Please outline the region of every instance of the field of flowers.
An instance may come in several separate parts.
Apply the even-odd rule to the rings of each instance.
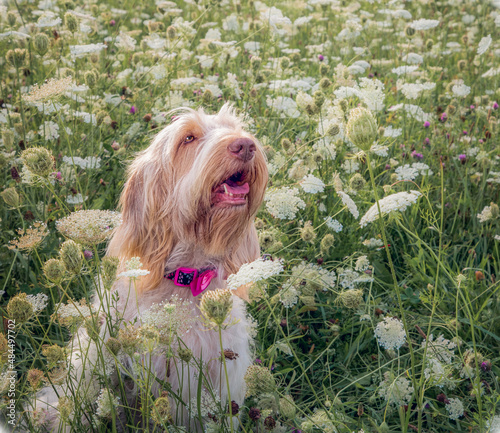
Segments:
[[[0,310],[4,320],[0,343],[0,423],[7,430],[43,432],[46,414],[29,404],[38,388],[65,380],[70,337],[83,325],[91,336],[99,334],[89,306],[100,274],[106,288],[116,279],[116,261],[104,258],[107,238],[120,222],[117,206],[127,164],[171,118],[170,110],[177,107],[202,107],[213,114],[228,100],[249,119],[250,128],[266,149],[270,178],[267,192],[256,222],[262,252],[271,256],[253,265],[259,273],[245,267],[229,279],[234,286],[252,282],[250,312],[254,326],[256,367],[247,373],[247,400],[231,412],[240,414],[240,431],[292,433],[500,432],[500,256],[499,195],[500,173],[499,109],[500,95],[500,0],[295,0],[283,1],[195,0],[161,1],[3,0],[0,4],[0,226]],[[123,332],[101,352],[100,394],[80,400],[71,395],[59,397],[60,417],[72,432],[115,431],[114,410],[124,399],[106,388],[106,377],[128,338]],[[207,432],[230,431],[228,410],[205,393],[194,401],[193,417],[204,418]],[[184,431],[170,424],[169,399],[150,395],[142,413],[154,431]],[[141,336],[152,344],[132,348],[131,355],[151,349],[156,337]],[[17,428],[10,422],[13,386]],[[170,323],[182,317],[173,311]],[[84,411],[90,419],[80,422]]]

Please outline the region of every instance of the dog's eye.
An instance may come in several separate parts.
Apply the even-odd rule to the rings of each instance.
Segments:
[[[189,135],[184,139],[184,143],[189,143],[195,140],[195,137],[193,135]]]

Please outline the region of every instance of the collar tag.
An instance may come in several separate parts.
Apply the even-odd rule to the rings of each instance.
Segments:
[[[196,269],[192,268],[187,268],[181,267],[163,277],[172,280],[175,285],[184,287],[189,286],[194,297],[197,296],[207,289],[210,284],[212,279],[216,277],[217,273],[215,269],[210,269],[200,272]]]

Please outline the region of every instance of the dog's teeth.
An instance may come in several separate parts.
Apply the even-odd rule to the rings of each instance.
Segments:
[[[230,195],[228,196],[233,197],[233,194],[231,193],[228,194]]]
[[[228,194],[228,192],[226,184],[223,184],[224,190],[225,190],[225,194]]]

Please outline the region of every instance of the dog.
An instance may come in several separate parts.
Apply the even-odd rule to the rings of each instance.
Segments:
[[[168,382],[172,407],[172,422],[193,431],[201,431],[204,424],[193,420],[185,405],[208,383],[216,390],[222,407],[228,407],[227,385],[230,390],[231,400],[241,405],[245,396],[244,374],[253,361],[245,305],[246,294],[242,288],[235,292],[231,314],[233,325],[222,331],[223,348],[233,353],[233,360],[227,362],[228,385],[222,363],[218,330],[208,330],[202,322],[198,306],[204,292],[224,287],[228,275],[237,271],[241,265],[255,260],[261,255],[254,219],[263,199],[268,179],[265,153],[257,139],[246,130],[246,123],[227,102],[217,114],[209,115],[202,109],[195,110],[188,108],[178,110],[172,122],[157,135],[150,146],[139,153],[129,167],[127,178],[120,200],[122,223],[116,230],[109,244],[107,255],[119,257],[122,264],[134,257],[139,257],[143,266],[150,272],[133,283],[127,278],[118,279],[109,295],[101,296],[93,308],[121,318],[121,324],[141,323],[141,317],[154,305],[174,299],[185,303],[191,325],[189,331],[181,335],[182,345],[191,350],[194,358],[204,360],[196,367],[188,367],[174,356],[168,362],[165,355],[154,355],[145,361],[156,377],[150,392],[156,397],[162,394],[162,381]],[[87,401],[96,400],[100,387],[93,373],[103,368],[88,353],[97,351],[83,329],[75,335],[73,346],[87,347],[87,355],[83,356],[80,349],[71,355],[71,369],[65,384],[56,388],[46,387],[37,396],[37,409],[44,408],[49,412],[48,423],[55,432],[62,425],[56,409],[59,396],[75,391],[69,382],[76,379]],[[140,405],[138,388],[129,378],[126,390],[127,405]],[[133,376],[125,367],[133,362],[130,356],[121,356],[122,367],[108,376],[115,385],[125,372]],[[104,325],[100,332],[100,340],[106,342],[111,332]],[[120,420],[118,430],[127,431],[127,421]],[[200,365],[204,379],[203,386],[199,385]],[[170,393],[178,393],[175,402]],[[67,422],[63,428],[71,432]]]

